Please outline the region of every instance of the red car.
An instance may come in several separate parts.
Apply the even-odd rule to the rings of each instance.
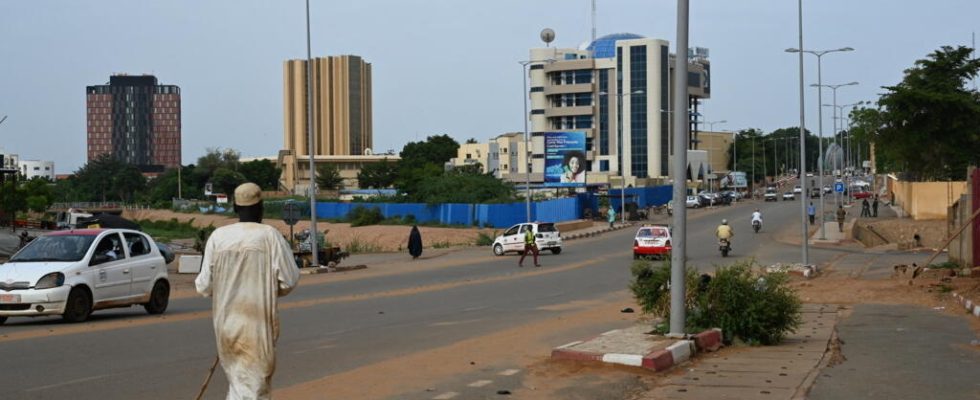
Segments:
[[[667,226],[659,225],[649,225],[642,227],[638,230],[634,239],[633,249],[634,259],[638,259],[641,257],[653,257],[662,259],[670,254],[671,248],[671,237],[670,232]]]
[[[858,199],[870,198],[872,197],[872,193],[867,191],[855,191],[853,194],[853,198]]]

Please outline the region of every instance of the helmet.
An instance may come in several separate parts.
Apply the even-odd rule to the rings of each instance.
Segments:
[[[728,223],[727,219],[722,219],[721,224],[723,225],[727,225]]]

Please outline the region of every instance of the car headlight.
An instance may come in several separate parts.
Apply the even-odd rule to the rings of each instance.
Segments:
[[[63,285],[65,280],[64,274],[60,272],[55,272],[47,274],[38,280],[37,284],[35,285],[35,289],[45,289],[59,287]]]

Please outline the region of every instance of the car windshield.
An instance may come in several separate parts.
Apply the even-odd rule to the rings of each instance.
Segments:
[[[555,224],[548,223],[544,224],[539,224],[537,228],[537,232],[555,232],[557,231],[554,225]]]
[[[38,262],[51,261],[60,262],[79,261],[84,257],[95,237],[90,235],[58,235],[56,236],[42,236],[32,241],[25,247],[11,258],[9,262]]]

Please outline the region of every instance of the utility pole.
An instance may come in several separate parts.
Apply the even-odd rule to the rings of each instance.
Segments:
[[[685,332],[686,310],[685,306],[686,236],[686,207],[682,206],[686,203],[686,182],[688,131],[689,124],[687,112],[688,104],[688,42],[689,0],[677,0],[677,26],[676,63],[674,79],[674,99],[675,109],[673,122],[674,150],[675,154],[673,166],[673,200],[675,205],[673,219],[673,246],[671,254],[671,297],[669,329],[669,335],[673,337],[683,337]]]

